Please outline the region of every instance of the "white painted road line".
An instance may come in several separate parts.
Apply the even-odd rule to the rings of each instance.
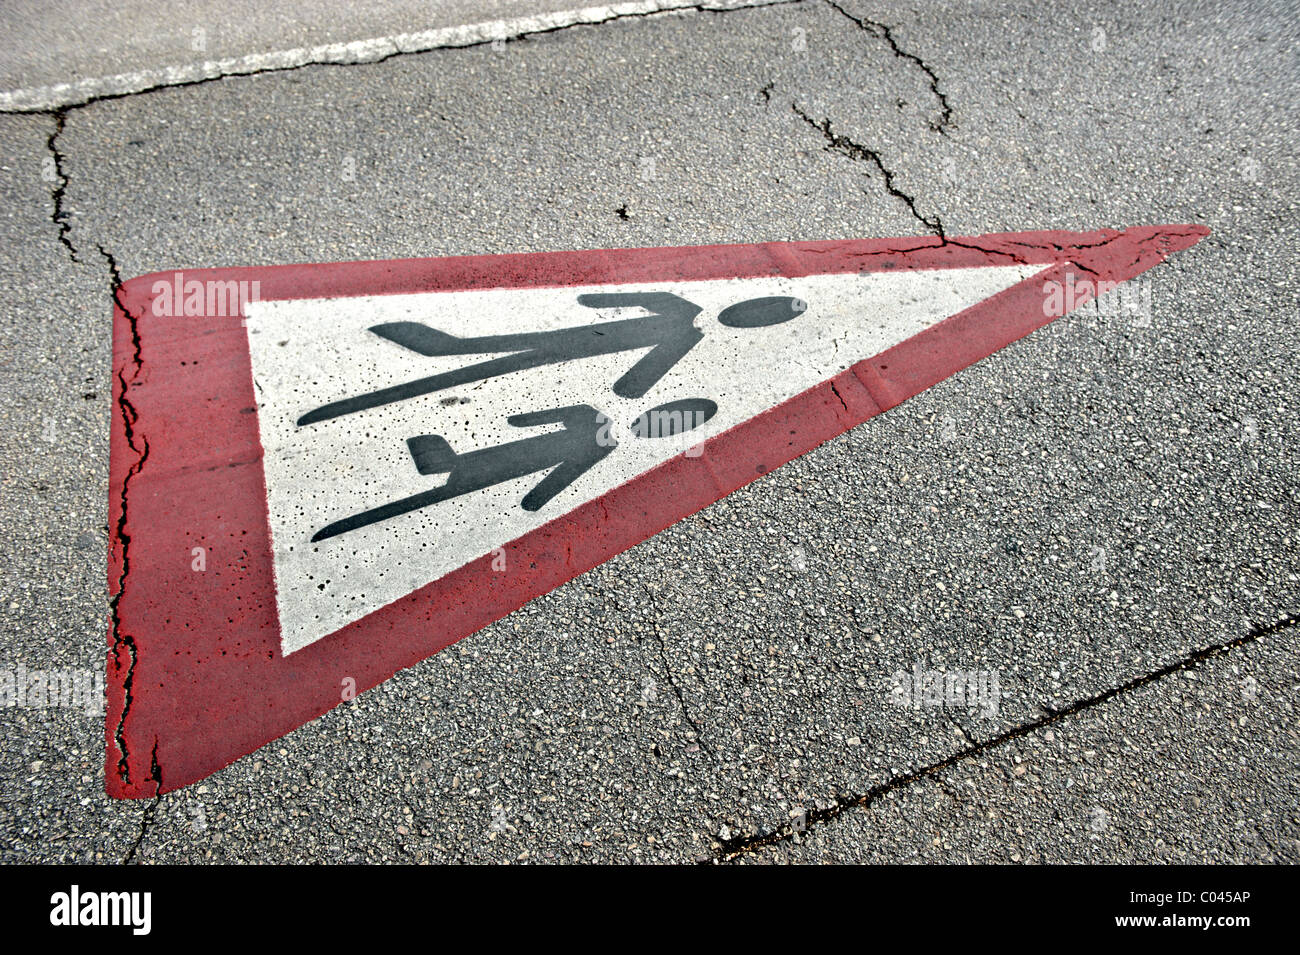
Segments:
[[[164,67],[0,93],[0,113],[44,112],[86,104],[92,101],[227,77],[293,69],[314,64],[357,64],[378,62],[396,55],[479,45],[499,40],[508,41],[572,26],[693,9],[718,11],[786,4],[796,0],[636,0],[592,7],[313,46],[250,54],[245,56]]]

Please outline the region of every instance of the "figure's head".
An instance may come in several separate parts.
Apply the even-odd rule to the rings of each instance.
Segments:
[[[696,428],[710,420],[718,410],[717,404],[709,399],[699,398],[690,398],[665,403],[646,411],[630,424],[631,432],[638,438],[658,438],[674,436]]]
[[[762,327],[780,324],[796,317],[806,311],[807,303],[797,298],[777,296],[756,298],[733,304],[722,311],[718,317],[718,321],[725,326],[737,328],[749,328]]]

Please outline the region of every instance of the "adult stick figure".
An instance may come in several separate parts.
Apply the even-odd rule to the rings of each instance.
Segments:
[[[584,293],[577,298],[580,305],[592,308],[642,307],[648,314],[619,320],[541,332],[459,338],[418,322],[394,322],[372,326],[369,331],[425,357],[495,354],[502,355],[449,372],[430,376],[325,404],[299,417],[299,427],[418,396],[535,367],[626,351],[651,349],[612,385],[615,394],[625,398],[642,398],[704,335],[693,323],[701,308],[669,292]],[[737,303],[723,310],[718,319],[721,324],[739,328],[754,328],[788,321],[807,310],[804,301],[787,297],[763,297]]]

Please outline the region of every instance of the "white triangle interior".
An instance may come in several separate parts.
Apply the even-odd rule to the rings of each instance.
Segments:
[[[282,650],[286,656],[635,477],[694,444],[712,437],[1040,271],[1044,266],[1015,265],[972,268],[529,289],[509,289],[256,302],[247,305],[247,326],[263,448]],[[645,352],[627,352],[534,368],[300,427],[299,416],[331,401],[455,369],[493,356],[424,357],[368,331],[381,322],[417,321],[460,338],[543,331],[627,317],[578,305],[580,293],[666,290],[702,308],[694,323],[705,335],[641,400],[619,398],[610,388]],[[311,536],[332,521],[435,487],[447,479],[418,474],[405,440],[415,435],[438,434],[460,454],[548,431],[547,427],[523,430],[505,423],[510,415],[577,404],[589,404],[616,421],[617,447],[537,512],[525,511],[519,501],[545,474],[518,478],[315,543]],[[718,405],[717,415],[679,440],[629,439],[625,426],[653,406],[685,398],[707,398]],[[716,318],[727,305],[763,296],[790,296],[807,302],[807,312],[783,324],[754,328],[724,327]]]

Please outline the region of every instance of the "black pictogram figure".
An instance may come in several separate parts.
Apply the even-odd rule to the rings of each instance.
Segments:
[[[539,366],[626,351],[651,349],[612,385],[615,394],[625,398],[641,398],[704,336],[693,324],[701,308],[669,292],[586,293],[577,297],[580,305],[597,309],[641,306],[650,314],[609,322],[541,332],[459,338],[418,322],[395,322],[372,326],[369,331],[426,357],[493,354],[502,355],[449,372],[434,375],[323,405],[301,416],[296,424],[304,426],[406,399]],[[807,305],[800,300],[786,297],[763,297],[737,303],[721,311],[718,322],[729,327],[750,328],[779,324],[803,313]]]
[[[609,419],[591,406],[579,405],[507,417],[509,425],[524,428],[556,423],[564,425],[561,430],[458,455],[440,435],[419,435],[406,441],[420,475],[449,474],[446,484],[351,516],[325,526],[312,537],[313,543],[531,473],[552,469],[523,499],[520,506],[532,512],[540,508],[618,445],[610,432]]]
[[[560,423],[562,430],[458,455],[442,436],[425,434],[407,439],[407,445],[418,472],[423,475],[449,474],[446,484],[357,514],[325,526],[311,538],[317,542],[450,499],[526,475],[549,470],[545,477],[525,495],[520,504],[527,511],[537,511],[618,446],[608,417],[590,406],[579,405],[507,417],[509,425],[525,428]],[[717,404],[707,399],[683,399],[654,407],[631,422],[631,431],[636,438],[657,438],[677,435],[702,425],[716,414]]]
[[[666,291],[579,295],[579,304],[593,308],[642,307],[652,314],[608,322],[542,332],[459,338],[417,322],[396,322],[373,326],[370,331],[426,357],[440,356],[498,354],[503,355],[450,372],[431,376],[324,405],[302,416],[297,423],[301,426],[524,369],[619,352],[651,348],[612,387],[620,397],[639,398],[704,336],[692,323],[700,308]]]

